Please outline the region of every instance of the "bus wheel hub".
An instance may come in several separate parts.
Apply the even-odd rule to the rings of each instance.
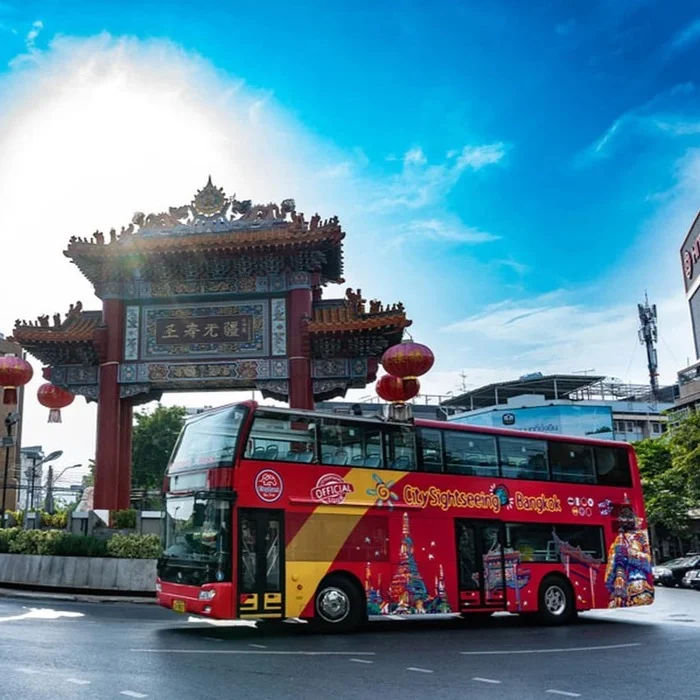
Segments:
[[[348,613],[350,602],[347,595],[340,589],[334,587],[324,589],[319,596],[318,606],[319,614],[326,620],[330,622],[337,622],[342,620]]]

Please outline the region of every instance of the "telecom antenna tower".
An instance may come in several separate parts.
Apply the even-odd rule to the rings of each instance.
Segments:
[[[646,346],[648,365],[652,395],[654,399],[658,398],[658,363],[656,345],[658,337],[657,326],[657,312],[656,305],[649,305],[647,294],[645,290],[645,300],[644,304],[638,304],[638,312],[641,325],[638,332],[640,343]]]

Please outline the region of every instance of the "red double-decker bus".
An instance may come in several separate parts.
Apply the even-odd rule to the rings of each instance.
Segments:
[[[558,624],[570,621],[580,610],[650,604],[654,595],[642,494],[634,451],[629,444],[423,420],[404,422],[265,407],[247,401],[195,416],[184,426],[167,470],[167,505],[165,549],[158,567],[158,602],[172,610],[217,618],[304,618],[331,629],[349,629],[372,616],[516,613],[537,613],[544,622]]]

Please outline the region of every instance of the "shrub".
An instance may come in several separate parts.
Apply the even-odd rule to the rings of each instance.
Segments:
[[[60,511],[53,514],[44,511],[40,511],[41,526],[43,527],[59,529],[64,529],[67,524],[67,511]]]
[[[136,510],[134,509],[115,510],[112,514],[113,527],[120,529],[136,529]]]
[[[59,530],[19,530],[15,536],[9,541],[8,550],[10,553],[33,554],[52,554],[55,540],[65,533]]]
[[[11,522],[18,527],[22,527],[24,520],[24,511],[18,509],[13,511],[9,510],[7,512],[8,517]]]
[[[52,554],[60,556],[73,556],[104,557],[108,556],[107,545],[107,541],[92,536],[76,535],[66,533],[65,532],[53,542]]]
[[[15,527],[13,528],[0,529],[0,553],[7,553],[12,550],[9,549],[10,545],[15,538],[19,532],[21,532],[20,528]]]
[[[146,559],[159,557],[162,551],[160,538],[156,535],[124,534],[115,534],[107,541],[107,551],[110,556],[122,558],[141,558]]]

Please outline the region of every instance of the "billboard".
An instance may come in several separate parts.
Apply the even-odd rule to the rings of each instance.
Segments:
[[[579,405],[554,405],[488,410],[480,413],[453,417],[449,419],[457,423],[507,428],[536,432],[606,439],[614,439],[612,410],[611,406]]]

